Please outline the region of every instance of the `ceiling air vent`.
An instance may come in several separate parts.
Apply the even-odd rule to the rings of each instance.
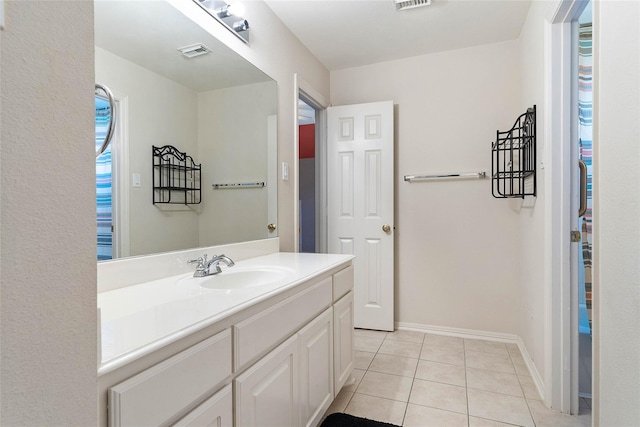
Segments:
[[[183,47],[178,49],[185,57],[190,58],[206,54],[211,52],[211,49],[200,43],[192,45]]]
[[[393,0],[395,5],[396,11],[406,10],[424,6],[427,6],[431,4],[431,0]]]

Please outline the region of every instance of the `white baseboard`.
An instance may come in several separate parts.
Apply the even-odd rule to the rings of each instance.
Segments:
[[[517,345],[529,371],[541,398],[546,402],[547,400],[544,391],[544,383],[522,340],[518,335],[458,328],[445,327],[401,322],[395,322],[395,329],[402,330],[415,331],[433,334],[457,337],[469,339],[480,339]]]

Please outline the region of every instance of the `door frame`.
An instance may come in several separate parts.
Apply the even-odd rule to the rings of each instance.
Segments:
[[[294,219],[294,252],[300,252],[299,241],[299,134],[298,101],[302,96],[306,103],[318,111],[315,124],[316,134],[316,147],[315,151],[316,159],[316,251],[320,253],[327,253],[327,186],[326,163],[327,156],[326,147],[326,108],[330,105],[325,97],[297,73],[294,73],[294,97],[293,101],[294,109],[294,164],[293,173],[294,201],[293,205]]]
[[[573,290],[571,284],[572,269],[577,268],[577,260],[572,259],[570,237],[573,200],[572,183],[575,167],[573,149],[573,99],[574,36],[572,28],[589,0],[557,0],[550,8],[545,21],[545,126],[544,135],[548,148],[544,155],[548,178],[545,182],[545,192],[547,199],[545,210],[547,229],[545,236],[545,248],[548,255],[545,259],[545,351],[544,372],[545,401],[551,408],[566,413],[577,413],[577,388],[573,392],[573,387],[576,376],[573,371],[578,367],[572,365],[574,333],[572,327],[577,325],[572,316],[577,315],[578,303],[572,301]]]

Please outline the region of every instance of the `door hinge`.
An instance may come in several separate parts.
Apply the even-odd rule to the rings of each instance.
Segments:
[[[571,231],[571,242],[573,243],[580,242],[581,240],[581,232],[576,230],[575,231]]]

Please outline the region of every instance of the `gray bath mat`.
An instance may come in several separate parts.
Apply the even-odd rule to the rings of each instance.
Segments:
[[[332,413],[322,423],[319,427],[400,427],[393,424],[372,420],[365,418],[358,417],[343,413]]]

